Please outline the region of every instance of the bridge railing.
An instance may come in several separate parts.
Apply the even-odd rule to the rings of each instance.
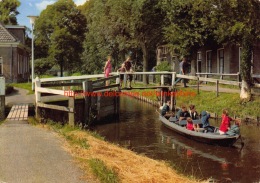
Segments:
[[[119,83],[108,85],[110,86],[94,85],[100,82],[104,82],[108,80],[117,80],[119,77],[119,75],[109,77],[105,79],[103,74],[98,75],[75,76],[69,77],[64,77],[46,78],[42,79],[38,78],[35,79],[35,87],[36,109],[36,117],[39,118],[41,116],[39,108],[46,108],[63,111],[68,112],[68,120],[70,125],[73,126],[75,125],[75,100],[76,92],[69,89],[64,88],[64,86],[82,86],[82,94],[89,93],[99,91],[107,89],[115,88],[119,89]],[[45,93],[55,95],[55,100],[59,99],[64,100],[68,100],[68,107],[48,104],[44,103],[49,101],[43,99],[47,97],[41,97],[41,93]],[[86,105],[84,113],[85,117],[83,118],[88,120],[90,107],[91,105],[91,96],[82,95],[85,101],[85,105]],[[60,87],[60,89],[56,89],[55,87]],[[50,99],[50,95],[46,98]],[[98,79],[93,81],[92,79]]]

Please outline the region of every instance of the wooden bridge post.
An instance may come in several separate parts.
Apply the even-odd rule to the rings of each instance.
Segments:
[[[164,86],[164,75],[161,75],[161,86]]]
[[[36,117],[38,120],[41,116],[40,115],[40,110],[38,106],[38,102],[41,102],[41,94],[38,90],[41,86],[41,82],[39,78],[40,77],[36,77],[35,82],[35,100],[36,98],[35,111]]]
[[[123,84],[124,82],[124,88],[127,88],[127,75],[128,74],[124,73],[124,79]]]
[[[5,119],[5,79],[4,77],[0,77],[0,121],[4,119]]]
[[[218,98],[219,94],[219,80],[217,80],[216,83],[216,95]]]
[[[83,86],[84,98],[85,102],[84,107],[84,123],[87,124],[89,123],[90,115],[91,100],[91,94],[93,91],[92,82],[91,80],[87,80],[87,81],[82,82]],[[87,96],[88,93],[90,96]]]
[[[173,72],[172,75],[172,81],[171,86],[174,86],[175,81],[176,77],[176,72]]]
[[[73,108],[73,111],[70,111],[68,115],[69,120],[68,118],[69,124],[70,126],[74,127],[75,125],[75,100],[74,96],[70,97],[69,98],[68,103],[68,107],[71,108]]]

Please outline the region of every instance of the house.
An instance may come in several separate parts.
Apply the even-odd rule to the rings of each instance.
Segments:
[[[25,42],[25,26],[11,25],[4,25],[0,22],[0,75],[5,77],[6,82],[8,83],[17,82],[28,81],[28,80],[30,76],[30,57],[29,53],[30,51],[28,47],[26,47]]]
[[[160,45],[157,47],[156,54],[157,65],[164,61],[166,61],[171,65],[172,71],[178,72],[179,68],[178,67],[178,61],[177,56],[171,48],[166,44],[167,45]]]
[[[191,62],[191,70],[195,70],[194,74],[205,76],[201,73],[213,73],[208,76],[213,77],[215,73],[215,75],[223,73],[224,74],[235,74],[240,73],[240,66],[242,51],[242,47],[238,45],[228,44],[229,45],[213,46],[206,46],[201,48],[197,50],[197,55],[195,55],[196,60]],[[171,54],[172,52],[168,47],[164,45],[157,48],[157,64],[164,60],[173,63],[173,71],[177,71],[176,67],[179,63],[175,56]],[[252,76],[260,76],[260,43],[256,43],[253,50],[252,63],[251,72]],[[236,76],[229,76],[227,78],[236,79]]]

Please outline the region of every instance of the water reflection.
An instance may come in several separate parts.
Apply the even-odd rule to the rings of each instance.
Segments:
[[[241,132],[244,138],[245,146],[240,152],[240,144],[239,142],[235,148],[212,146],[196,142],[176,134],[167,128],[163,126],[159,120],[154,108],[148,104],[129,98],[123,98],[121,101],[120,117],[118,122],[113,119],[108,119],[101,124],[94,127],[96,131],[106,138],[107,140],[117,144],[154,159],[163,160],[168,162],[182,173],[188,175],[192,175],[198,178],[207,179],[211,177],[217,180],[224,180],[228,179],[234,182],[259,182],[260,178],[260,129],[255,126],[242,126]],[[219,121],[211,121],[211,125],[219,125]]]

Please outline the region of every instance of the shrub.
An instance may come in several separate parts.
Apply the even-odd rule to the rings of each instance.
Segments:
[[[7,84],[5,87],[5,91],[6,95],[7,95],[13,92],[14,91],[14,87]]]

